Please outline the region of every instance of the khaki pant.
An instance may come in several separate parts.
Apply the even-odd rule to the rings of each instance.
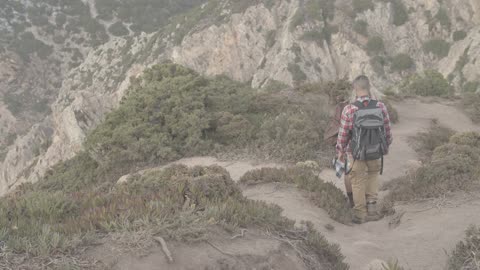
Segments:
[[[353,165],[352,169],[349,175],[352,184],[352,188],[355,206],[354,207],[354,215],[358,218],[362,220],[366,218],[367,213],[366,202],[376,202],[378,194],[378,179],[380,171],[381,164],[381,160],[374,160],[368,161],[356,160]]]

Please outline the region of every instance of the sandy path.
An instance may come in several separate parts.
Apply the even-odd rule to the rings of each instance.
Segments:
[[[398,210],[406,212],[399,226],[395,228],[389,228],[388,219],[355,226],[346,226],[332,221],[323,210],[311,204],[301,191],[289,186],[274,183],[254,186],[246,189],[243,193],[249,198],[277,204],[283,208],[285,216],[298,221],[307,220],[313,222],[318,230],[324,234],[330,241],[339,244],[352,270],[369,270],[368,264],[375,259],[387,260],[391,258],[396,258],[408,269],[422,270],[443,269],[447,258],[446,252],[450,251],[463,236],[465,229],[471,224],[480,224],[480,197],[459,195],[449,201],[432,201],[399,206]],[[407,161],[417,159],[417,155],[408,142],[408,138],[428,127],[432,119],[437,119],[444,125],[460,132],[473,130],[480,131],[480,127],[473,124],[470,119],[453,106],[448,104],[428,103],[412,100],[407,100],[394,104],[400,114],[400,123],[393,127],[394,143],[391,149],[391,155],[387,156],[385,162],[385,173],[381,178],[382,182],[388,181],[404,174],[407,169]],[[281,166],[276,164],[253,164],[247,161],[243,162],[222,162],[210,157],[193,158],[185,159],[176,162],[188,165],[219,165],[225,167],[231,174],[233,179],[237,180],[247,171],[258,168]],[[333,170],[325,170],[320,174],[323,179],[334,183],[344,191],[343,183],[335,178]],[[329,231],[324,228],[327,223],[335,226],[335,231]]]

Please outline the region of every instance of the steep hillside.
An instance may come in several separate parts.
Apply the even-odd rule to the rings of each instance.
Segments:
[[[2,159],[0,181],[0,195],[19,183],[38,180],[48,168],[80,151],[86,134],[100,123],[106,114],[118,105],[130,83],[130,77],[140,74],[146,67],[168,59],[187,66],[205,75],[226,75],[237,80],[250,83],[254,87],[277,87],[282,84],[294,86],[308,82],[351,78],[362,72],[370,76],[377,90],[382,91],[412,74],[428,69],[438,69],[459,91],[465,86],[473,89],[478,88],[480,62],[475,61],[480,54],[480,4],[475,0],[436,1],[432,0],[322,0],[261,1],[195,0],[172,1],[150,0],[135,1],[123,0],[18,1],[8,0],[0,3],[0,78],[1,112],[0,126]]]

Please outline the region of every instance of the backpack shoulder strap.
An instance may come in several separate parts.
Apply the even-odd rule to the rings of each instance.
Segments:
[[[369,109],[376,108],[378,104],[378,101],[376,100],[370,99],[367,106],[365,106],[363,102],[357,100],[356,102],[352,103],[352,104],[360,109]]]
[[[368,104],[367,108],[371,109],[372,108],[377,108],[378,104],[378,101],[376,100],[370,100]]]
[[[360,109],[365,107],[363,103],[363,102],[356,100],[358,101],[356,101],[353,103],[351,104],[359,108]]]

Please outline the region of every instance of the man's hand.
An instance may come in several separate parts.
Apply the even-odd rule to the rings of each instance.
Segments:
[[[338,153],[337,156],[337,158],[340,162],[345,163],[345,154],[343,153]]]

